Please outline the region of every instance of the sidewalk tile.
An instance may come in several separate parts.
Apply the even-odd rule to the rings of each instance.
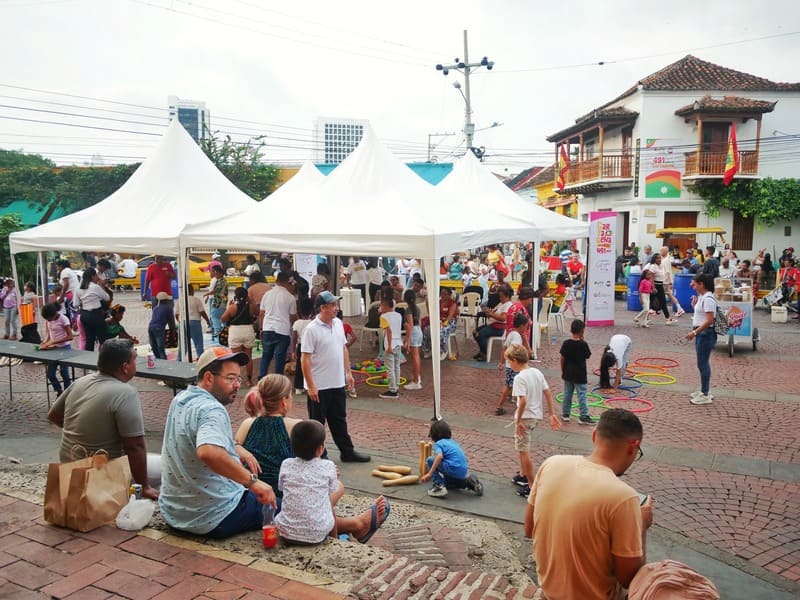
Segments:
[[[55,598],[64,598],[102,579],[111,573],[114,569],[99,564],[95,564],[74,573],[62,579],[44,587],[42,591]]]
[[[165,564],[161,570],[151,576],[150,579],[159,583],[167,587],[172,587],[185,579],[191,575],[192,573],[183,568]]]
[[[231,563],[215,558],[201,555],[183,550],[165,560],[166,563],[183,568],[191,572],[213,577],[229,567]]]
[[[195,574],[188,577],[179,583],[154,597],[154,600],[191,600],[205,593],[216,585],[219,581],[204,576]]]
[[[34,541],[28,541],[8,548],[8,552],[31,563],[41,567],[46,567],[62,559],[65,555],[65,553]]]
[[[136,532],[131,532],[122,530],[110,525],[105,525],[90,532],[75,534],[81,537],[111,546],[115,546],[123,542],[136,536]]]
[[[157,542],[142,536],[137,536],[120,544],[118,548],[147,558],[153,560],[162,561],[176,554],[181,550],[167,544]]]
[[[232,565],[227,569],[218,574],[218,578],[230,582],[240,584],[266,594],[271,594],[288,580],[277,577],[263,572],[238,565]]]
[[[214,600],[237,600],[248,593],[248,589],[241,587],[237,584],[224,581],[220,581],[214,586],[205,592],[205,596]]]
[[[33,526],[17,531],[17,534],[46,545],[54,547],[72,539],[77,539],[67,530],[50,525],[33,525]]]
[[[120,551],[115,548],[106,546],[102,544],[96,544],[75,554],[69,555],[62,559],[48,566],[48,569],[62,575],[66,576],[85,567],[90,564],[97,563],[106,558],[111,558]]]
[[[0,598],[5,598],[17,600],[46,600],[50,597],[42,593],[23,588],[13,583],[8,582],[0,586]]]
[[[117,571],[94,584],[95,587],[135,600],[148,600],[162,592],[166,589],[164,586],[144,578],[122,571]]]
[[[89,586],[78,591],[68,596],[65,600],[106,600],[112,595],[108,592],[100,589],[93,586]]]
[[[81,538],[73,537],[71,539],[57,546],[57,549],[72,554],[76,554],[94,546],[98,543]]]
[[[0,576],[10,581],[32,590],[35,590],[59,579],[59,574],[49,571],[23,560],[19,560],[4,567],[0,568]]]
[[[271,593],[273,596],[287,600],[332,600],[345,598],[342,595],[294,581],[289,581]]]
[[[117,552],[112,553],[108,556],[101,559],[102,563],[116,569],[125,571],[129,573],[143,577],[150,577],[163,569],[164,564],[155,560],[148,559],[133,553],[123,551],[117,548]]]

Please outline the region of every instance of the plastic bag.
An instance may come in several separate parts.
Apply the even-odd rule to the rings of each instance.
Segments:
[[[118,528],[129,531],[137,531],[147,526],[155,510],[155,503],[147,499],[136,499],[134,495],[131,495],[128,502],[121,510],[116,518],[116,524]]]

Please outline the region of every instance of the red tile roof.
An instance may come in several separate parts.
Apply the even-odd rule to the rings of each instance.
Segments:
[[[530,181],[544,168],[540,166],[535,166],[521,172],[517,175],[508,179],[506,179],[504,183],[513,191],[517,191],[530,185]]]
[[[706,113],[728,113],[761,114],[773,111],[777,102],[764,101],[751,99],[738,96],[725,96],[721,98],[716,98],[709,95],[705,95],[700,99],[691,104],[687,105],[676,110],[675,114],[679,116],[685,116],[690,114],[699,112]]]
[[[575,124],[547,137],[547,141],[556,142],[585,130],[594,124],[619,124],[634,123],[640,113],[621,107],[603,108],[601,107],[576,119]]]
[[[604,109],[617,102],[633,94],[640,89],[666,91],[696,90],[717,91],[766,91],[771,92],[800,91],[800,83],[774,82],[764,78],[731,69],[705,61],[691,55],[687,56],[643,78],[630,88],[617,97],[577,120],[576,125],[587,116]],[[547,137],[548,141],[559,141],[559,136],[563,137],[572,134],[575,125],[556,134]]]

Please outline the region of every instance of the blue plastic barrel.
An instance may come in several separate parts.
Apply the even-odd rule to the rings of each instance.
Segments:
[[[692,274],[676,274],[674,277],[674,293],[684,311],[688,313],[693,313],[693,307],[691,303],[691,298],[697,295],[690,285],[694,275]]]
[[[630,311],[640,312],[642,308],[638,290],[641,274],[637,273],[633,273],[628,276],[627,283],[628,288],[627,297],[627,309]]]

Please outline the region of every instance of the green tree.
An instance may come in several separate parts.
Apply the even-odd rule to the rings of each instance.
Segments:
[[[754,216],[759,223],[769,227],[781,221],[790,221],[800,217],[800,179],[778,179],[766,178],[755,180],[736,180],[728,186],[724,186],[721,181],[706,181],[695,184],[692,189],[706,202],[706,212],[713,217],[719,216],[721,209],[727,209],[738,213],[745,217]]]
[[[50,160],[34,154],[26,154],[22,152],[10,150],[4,150],[0,149],[0,169],[19,167],[37,167],[39,166],[52,167],[56,165]]]
[[[18,214],[11,213],[11,214],[0,215],[0,274],[11,276],[12,272],[9,236],[11,233],[25,229]],[[36,258],[36,253],[17,254],[17,269],[20,281],[18,282],[21,288],[25,281],[35,280]]]
[[[260,136],[252,138],[245,143],[239,143],[233,142],[230,136],[220,137],[218,132],[208,133],[199,146],[219,170],[239,189],[253,198],[260,201],[274,190],[277,180],[279,171],[277,167],[261,162],[265,136]]]

